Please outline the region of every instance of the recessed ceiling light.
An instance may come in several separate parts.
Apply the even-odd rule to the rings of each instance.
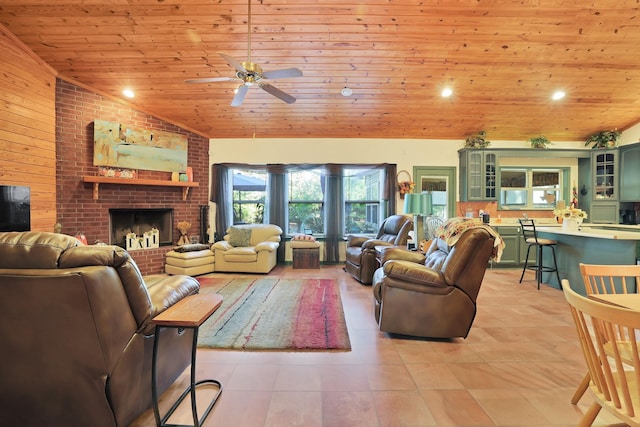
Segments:
[[[559,100],[565,97],[565,95],[566,95],[564,91],[557,91],[553,93],[552,98],[554,100]]]
[[[452,89],[447,87],[448,88],[444,88],[441,92],[441,96],[446,98],[451,96],[453,92]]]
[[[133,98],[135,96],[135,92],[134,94],[133,90],[126,88],[128,89],[124,89],[123,92],[122,92],[125,97],[129,98]]]
[[[351,88],[347,87],[344,87],[341,91],[342,96],[343,96],[347,97],[352,95],[353,92]]]

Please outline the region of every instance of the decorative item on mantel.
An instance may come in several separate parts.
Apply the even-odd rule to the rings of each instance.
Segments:
[[[144,232],[142,236],[138,236],[132,232],[128,233],[125,237],[125,247],[126,251],[133,250],[151,248],[159,248],[159,230],[153,227],[150,231]]]
[[[109,167],[103,166],[98,166],[98,176],[103,176],[108,177],[119,178],[136,179],[138,176],[138,171],[134,169],[118,168]]]
[[[412,178],[408,171],[402,170],[397,173],[397,184],[399,193],[401,199],[404,199],[406,194],[411,193],[415,187],[415,182],[413,182]]]
[[[587,218],[587,213],[581,209],[576,208],[572,205],[568,208],[562,208],[554,210],[554,214],[558,219],[559,223],[561,220],[563,231],[577,231],[583,220]]]
[[[591,149],[606,148],[615,148],[618,144],[619,139],[622,133],[616,129],[611,130],[603,130],[590,135],[585,143],[585,147],[591,145]]]
[[[529,142],[532,148],[546,149],[548,145],[552,144],[551,143],[544,135],[540,135],[540,136],[529,138]]]
[[[491,142],[485,139],[486,137],[486,130],[481,130],[476,134],[467,136],[465,143],[465,148],[485,148],[489,146]]]

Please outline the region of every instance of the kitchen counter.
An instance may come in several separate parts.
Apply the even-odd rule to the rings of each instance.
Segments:
[[[592,264],[621,265],[636,264],[636,260],[640,257],[640,227],[596,224],[591,225],[583,224],[578,231],[566,231],[559,227],[536,227],[539,237],[556,240],[558,244],[556,249],[558,269],[561,279],[568,279],[574,289],[584,295],[585,291],[582,277],[579,270],[579,263]],[[560,289],[560,285],[557,281],[555,274],[543,273],[543,282],[553,287]],[[551,250],[545,250],[543,258],[544,265],[553,265],[552,254]]]
[[[602,228],[618,228],[628,230],[635,230],[640,232],[640,225],[618,224],[608,224],[584,222],[581,227]],[[501,226],[520,226],[518,218],[501,218],[503,219],[491,218],[490,223],[491,227]],[[552,218],[528,218],[534,220],[537,228],[540,227],[560,227],[563,225]]]
[[[578,230],[574,231],[565,230],[560,227],[550,227],[546,226],[536,227],[537,231],[541,233],[552,233],[565,235],[603,239],[631,240],[635,241],[640,239],[640,229],[635,230],[629,227],[639,227],[637,226],[623,226],[613,225],[606,228],[598,225],[583,225]],[[611,229],[615,227],[617,229]]]

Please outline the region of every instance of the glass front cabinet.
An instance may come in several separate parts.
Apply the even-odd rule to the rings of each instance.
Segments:
[[[495,152],[485,150],[471,149],[467,149],[459,151],[460,159],[460,201],[473,201],[496,200],[496,182],[497,156]]]
[[[592,155],[591,161],[592,165],[592,200],[589,221],[593,223],[618,223],[619,215],[619,189],[618,182],[619,178],[618,169],[618,157],[619,153],[617,149],[595,149]]]
[[[630,144],[619,149],[620,153],[620,200],[624,202],[640,202],[640,179],[637,178],[640,170],[640,144]]]

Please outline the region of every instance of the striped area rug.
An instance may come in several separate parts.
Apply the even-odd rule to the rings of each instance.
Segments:
[[[204,348],[243,350],[350,350],[351,348],[337,282],[331,279],[303,279],[257,278],[198,278],[201,284],[201,293],[216,292],[224,297],[223,305],[199,328],[198,346]]]

